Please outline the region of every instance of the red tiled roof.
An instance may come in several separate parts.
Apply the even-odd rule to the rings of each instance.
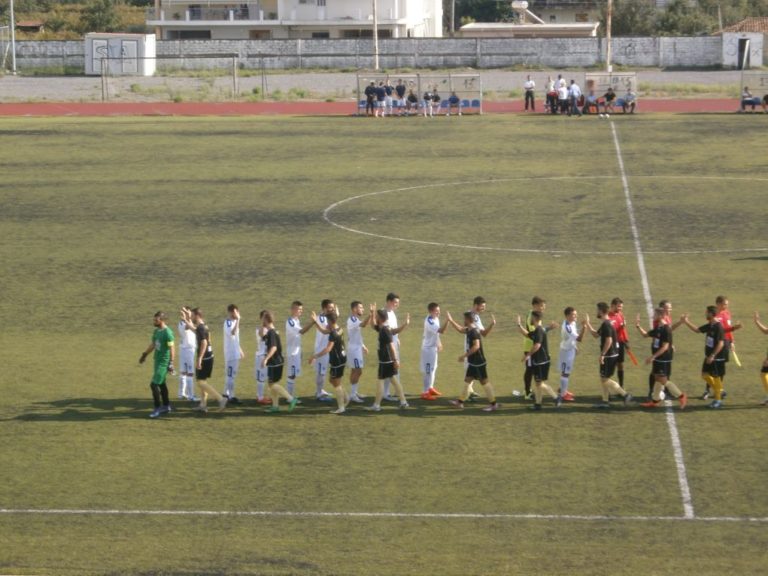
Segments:
[[[768,33],[768,17],[749,17],[735,24],[724,28],[721,32],[745,32],[764,33]]]

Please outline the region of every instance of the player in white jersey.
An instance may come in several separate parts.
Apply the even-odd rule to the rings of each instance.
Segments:
[[[286,339],[285,358],[287,369],[286,387],[289,394],[295,397],[295,381],[301,373],[301,366],[302,350],[301,339],[302,335],[312,328],[314,324],[309,324],[302,328],[300,318],[303,313],[303,302],[296,300],[291,303],[291,312],[289,317],[286,321],[285,329]]]
[[[272,400],[269,394],[265,394],[265,389],[268,373],[268,367],[262,366],[263,360],[267,354],[266,344],[264,337],[268,329],[263,326],[263,320],[266,310],[262,310],[259,315],[259,319],[262,324],[256,329],[255,333],[257,345],[257,350],[255,354],[255,367],[254,372],[257,385],[257,403],[271,406]]]
[[[312,318],[315,326],[317,330],[315,340],[314,353],[318,354],[325,349],[328,345],[329,340],[328,335],[330,332],[325,314],[329,312],[336,312],[338,316],[335,304],[332,299],[324,299],[321,303],[321,313],[317,316],[313,311]],[[328,392],[323,389],[323,385],[328,368],[329,357],[325,355],[317,358],[315,365],[316,400],[323,402],[332,402],[333,398]]]
[[[420,366],[423,377],[423,391],[420,397],[425,400],[434,400],[443,395],[434,388],[437,367],[438,365],[438,354],[443,348],[440,335],[443,334],[447,326],[447,320],[441,327],[439,318],[440,316],[440,308],[437,303],[431,302],[428,306],[428,314],[425,318],[421,353],[420,358]]]
[[[196,336],[195,331],[188,326],[184,318],[190,313],[190,308],[184,306],[181,310],[181,319],[177,325],[177,329],[179,337],[180,347],[179,376],[179,392],[178,397],[181,399],[186,399],[197,402],[198,400],[194,393],[194,378],[195,366]]]
[[[351,387],[350,402],[363,403],[364,397],[359,394],[358,388],[360,379],[364,365],[364,355],[369,352],[363,341],[362,333],[362,329],[369,324],[375,312],[375,306],[371,306],[371,311],[367,317],[363,318],[364,307],[361,301],[353,301],[350,305],[350,315],[347,321],[347,365],[350,369],[350,376],[349,378]]]
[[[577,320],[578,314],[574,308],[569,306],[564,309],[564,319],[561,326],[561,338],[558,361],[558,365],[561,372],[559,394],[563,401],[574,401],[574,396],[568,389],[570,376],[578,349],[578,343],[583,340],[584,330],[579,333]]]
[[[410,315],[407,313],[404,326],[398,326],[398,320],[395,311],[399,308],[400,298],[396,293],[391,292],[386,295],[386,304],[385,308],[388,319],[387,324],[391,331],[393,339],[393,343],[398,363],[400,362],[400,349],[399,334],[410,324]],[[391,377],[384,379],[384,399],[394,402],[399,401],[398,397],[389,396],[389,391],[391,383]]]
[[[223,396],[228,399],[228,403],[235,404],[240,404],[239,399],[235,395],[235,381],[239,368],[240,362],[244,355],[243,351],[240,345],[240,315],[238,307],[234,304],[230,304],[227,308],[228,315],[223,324],[223,347],[225,363],[225,386]]]

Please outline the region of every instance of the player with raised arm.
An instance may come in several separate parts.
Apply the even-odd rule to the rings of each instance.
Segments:
[[[167,315],[161,311],[157,311],[153,318],[154,329],[150,344],[140,356],[139,363],[143,364],[149,354],[153,352],[153,375],[150,383],[150,387],[153,397],[154,409],[149,418],[156,418],[171,411],[168,391],[166,382],[167,374],[174,375],[174,338],[173,331],[166,325]]]
[[[347,364],[350,369],[349,379],[351,391],[349,401],[356,403],[364,403],[364,396],[360,395],[358,388],[364,365],[364,356],[369,352],[363,341],[362,329],[369,324],[375,312],[375,305],[372,305],[369,313],[364,319],[363,316],[365,310],[361,301],[353,301],[350,305],[350,315],[347,321],[348,348],[347,353]]]
[[[707,406],[714,409],[722,408],[722,375],[725,363],[725,333],[722,323],[717,321],[716,317],[718,312],[716,306],[707,306],[706,311],[707,323],[700,326],[693,325],[687,314],[682,316],[682,320],[693,332],[705,334],[705,357],[702,367],[701,377],[706,381],[714,396],[714,401]]]
[[[768,352],[762,364],[761,373],[761,378],[765,394],[765,398],[763,402],[764,405],[768,406]],[[753,318],[756,325],[761,331],[764,334],[768,335],[768,327],[761,322],[759,313],[755,310]]]
[[[338,405],[337,409],[330,413],[339,415],[344,413],[351,397],[345,391],[342,384],[342,379],[347,360],[343,339],[338,329],[337,320],[337,316],[335,312],[329,312],[326,314],[327,326],[329,330],[328,339],[328,344],[323,350],[312,355],[308,361],[311,366],[317,359],[326,355],[328,356],[329,369],[329,380],[334,389]]]
[[[534,311],[543,314],[546,308],[546,300],[538,296],[533,296],[531,303],[531,309],[526,316],[525,327],[528,333],[535,329],[532,319],[532,314]],[[525,361],[524,384],[524,397],[529,400],[534,398],[532,390],[533,376],[533,370],[529,359]],[[529,353],[533,345],[532,340],[526,336],[523,340],[523,358],[529,357]],[[553,322],[544,328],[547,331],[558,327],[557,323]]]
[[[575,400],[574,396],[569,389],[570,377],[578,350],[578,344],[583,341],[584,330],[579,331],[577,322],[578,318],[578,314],[575,308],[569,306],[564,309],[564,319],[561,325],[561,340],[559,350],[558,363],[560,370],[560,384],[559,393],[562,400],[571,402]]]
[[[373,321],[373,327],[378,333],[378,358],[379,362],[377,390],[374,402],[367,410],[377,412],[381,411],[381,403],[384,396],[385,381],[389,380],[394,387],[399,399],[401,409],[409,407],[398,378],[399,364],[399,359],[392,332],[388,324],[388,312],[384,308],[376,311]]]
[[[225,361],[225,386],[223,396],[227,398],[228,402],[234,404],[240,404],[240,400],[235,395],[235,381],[239,368],[240,362],[244,355],[243,351],[240,345],[240,315],[238,307],[234,304],[230,304],[227,308],[227,317],[224,322],[223,329],[223,346]]]
[[[321,310],[319,315],[312,314],[313,324],[317,328],[313,353],[317,354],[328,346],[328,335],[330,331],[327,326],[327,313],[332,312],[338,313],[334,302],[330,299],[324,299],[321,303]],[[315,381],[316,387],[315,400],[322,402],[330,402],[333,400],[330,394],[324,390],[323,386],[328,368],[328,356],[320,356],[315,363]]]
[[[616,394],[623,397],[625,406],[629,405],[633,399],[632,395],[623,389],[612,377],[615,371],[619,355],[618,339],[613,324],[608,318],[609,306],[604,302],[597,303],[597,316],[602,322],[599,329],[595,331],[590,322],[589,315],[586,315],[583,325],[595,338],[600,338],[600,348],[599,369],[602,391],[602,401],[594,406],[595,408],[604,409],[610,408],[610,394]]]
[[[386,311],[388,320],[387,324],[393,338],[393,342],[397,359],[399,366],[400,360],[400,347],[399,334],[409,326],[410,322],[410,314],[406,314],[405,322],[402,326],[398,326],[398,321],[396,311],[399,307],[400,303],[400,298],[398,294],[391,292],[386,295],[385,311]],[[390,395],[390,389],[391,379],[387,378],[384,382],[384,399],[394,402],[400,399]]]
[[[288,393],[293,396],[295,395],[295,382],[301,373],[302,355],[302,336],[314,326],[314,322],[302,327],[300,319],[303,313],[303,303],[298,300],[294,300],[291,304],[290,316],[286,321],[285,327],[286,341],[286,356],[287,372],[286,385]]]
[[[522,326],[521,316],[517,315],[517,326],[521,333],[532,340],[533,346],[524,356],[522,361],[531,366],[535,383],[534,394],[534,404],[530,408],[535,411],[542,410],[543,393],[546,393],[553,398],[558,408],[562,403],[562,397],[554,392],[547,382],[550,368],[550,359],[546,332],[542,325],[542,313],[534,310],[530,315],[534,328],[531,332]]]
[[[497,403],[493,387],[488,378],[487,369],[487,363],[482,344],[482,335],[474,323],[472,311],[466,311],[464,315],[464,322],[463,326],[454,321],[449,312],[445,312],[447,319],[457,332],[465,335],[467,344],[465,353],[458,357],[458,361],[466,364],[463,390],[458,399],[452,400],[450,404],[462,410],[469,396],[470,386],[474,380],[478,380],[485,390],[489,405],[481,409],[486,412],[495,412],[501,405]]]
[[[264,311],[262,316],[263,338],[266,349],[266,354],[261,360],[261,367],[267,369],[267,384],[269,388],[272,404],[265,412],[272,413],[279,412],[279,398],[283,398],[289,402],[288,412],[292,412],[297,403],[297,398],[287,392],[279,383],[282,378],[284,363],[281,340],[274,326],[274,315],[269,311]]]
[[[721,379],[723,384],[722,399],[727,396],[724,387],[724,381],[727,369],[727,365],[732,355],[738,366],[740,364],[735,348],[734,338],[732,333],[742,327],[741,322],[733,323],[729,307],[729,299],[723,295],[716,296],[715,304],[717,311],[715,319],[722,324],[724,331],[725,345]],[[708,385],[701,399],[707,399],[709,396],[709,387]]]
[[[660,300],[658,308],[664,309],[664,313],[663,317],[657,320],[654,316],[652,328],[657,328],[662,322],[668,325],[673,333],[684,321],[680,320],[673,322],[671,318],[672,305],[669,300]],[[656,376],[652,368],[649,374],[649,378],[648,399],[651,400],[653,396],[656,379]],[[674,353],[674,346],[671,347]]]
[[[420,366],[423,377],[423,391],[421,395],[421,399],[432,401],[443,395],[434,387],[439,353],[443,348],[440,335],[443,334],[447,326],[447,321],[441,327],[440,322],[440,308],[437,303],[433,302],[428,304],[428,314],[425,318],[421,352],[420,357]]]
[[[483,338],[487,337],[496,325],[495,315],[491,314],[491,322],[486,330],[482,320],[481,314],[487,310],[487,303],[484,297],[480,296],[476,296],[473,300],[472,308],[471,310],[473,314],[473,323],[478,330]],[[468,402],[474,402],[479,396],[474,389],[474,383],[471,383],[469,389]],[[467,343],[465,339],[465,352]]]
[[[212,342],[209,329],[205,323],[202,310],[195,307],[185,319],[188,324],[194,326],[197,342],[196,371],[195,375],[198,385],[201,390],[200,403],[196,410],[207,414],[207,404],[208,396],[212,396],[219,403],[219,411],[224,411],[228,400],[216,391],[207,381],[212,373],[214,362],[214,356]]]
[[[651,356],[646,359],[646,364],[652,365],[652,372],[655,377],[654,388],[650,399],[640,405],[645,408],[654,408],[660,405],[662,400],[661,393],[665,388],[671,395],[679,400],[680,410],[685,409],[687,402],[687,397],[675,384],[670,381],[674,353],[672,328],[665,320],[667,312],[662,306],[654,310],[653,328],[647,332],[641,325],[640,314],[637,315],[635,324],[637,329],[643,337],[652,337]]]
[[[194,392],[195,353],[196,347],[196,338],[194,328],[189,326],[184,319],[185,315],[190,315],[190,308],[186,307],[182,307],[180,314],[180,319],[177,325],[177,329],[180,343],[179,350],[179,399],[187,399],[194,402],[199,401]]]

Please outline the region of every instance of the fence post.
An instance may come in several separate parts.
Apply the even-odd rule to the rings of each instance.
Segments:
[[[239,94],[238,64],[238,57],[235,53],[232,58],[233,87],[233,101],[236,101]]]

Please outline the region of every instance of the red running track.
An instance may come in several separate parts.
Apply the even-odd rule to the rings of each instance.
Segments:
[[[325,115],[348,116],[356,113],[355,102],[283,102],[185,103],[160,102],[152,103],[101,103],[47,102],[43,103],[0,103],[0,116],[210,116],[291,115],[318,116]],[[722,113],[737,112],[739,105],[737,100],[721,99],[679,100],[665,99],[640,99],[637,113],[661,112],[670,113]],[[523,113],[523,101],[485,102],[482,109],[486,113]]]

